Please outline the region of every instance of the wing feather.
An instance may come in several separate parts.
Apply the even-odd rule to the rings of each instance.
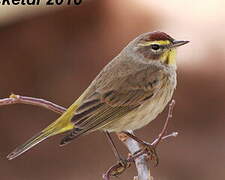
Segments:
[[[85,134],[92,132],[104,126],[113,121],[122,117],[138,107],[146,101],[149,100],[163,87],[164,83],[167,79],[167,75],[160,69],[154,70],[154,71],[147,69],[141,69],[141,70],[129,75],[120,77],[119,79],[117,78],[97,88],[86,98],[85,97],[83,101],[76,111],[75,116],[70,120],[74,123],[75,127],[61,142],[62,145],[66,144],[76,137]]]

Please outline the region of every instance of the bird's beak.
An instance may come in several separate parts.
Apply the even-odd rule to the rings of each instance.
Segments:
[[[180,41],[174,40],[172,44],[171,43],[170,48],[175,48],[183,45],[189,43],[189,41]]]

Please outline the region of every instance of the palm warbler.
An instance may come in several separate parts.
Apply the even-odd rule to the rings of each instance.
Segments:
[[[177,41],[165,33],[156,31],[158,32],[150,32],[140,35],[128,44],[110,63],[106,65],[83,93],[58,119],[18,148],[8,155],[8,159],[12,159],[18,156],[45,139],[54,135],[68,131],[70,131],[68,135],[61,140],[61,145],[66,144],[78,136],[88,134],[94,131],[99,130],[109,132],[119,132],[129,130],[134,130],[143,127],[153,120],[165,107],[170,100],[172,96],[177,83],[176,76],[176,65],[175,56],[177,47],[188,43],[188,41]]]

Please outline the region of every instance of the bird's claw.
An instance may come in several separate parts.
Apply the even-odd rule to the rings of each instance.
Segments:
[[[126,160],[127,159],[121,159],[117,164],[110,168],[109,173],[108,171],[109,176],[116,176],[116,177],[123,173],[126,169],[130,167],[131,163]]]
[[[150,160],[154,162],[153,164],[155,168],[159,163],[159,158],[156,151],[156,147],[155,146],[148,143],[146,143],[143,145],[143,147],[144,145],[143,150],[147,152],[146,153]]]
[[[156,147],[155,146],[145,142],[146,143],[141,144],[142,146],[142,148],[134,153],[133,155],[134,157],[138,157],[139,155],[144,153],[145,154],[146,154],[149,159],[154,162],[153,164],[155,168],[159,163],[159,159],[156,151]]]

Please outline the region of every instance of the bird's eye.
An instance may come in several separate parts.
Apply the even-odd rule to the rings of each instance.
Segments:
[[[160,49],[160,45],[156,44],[152,44],[151,47],[151,49],[156,51]]]

